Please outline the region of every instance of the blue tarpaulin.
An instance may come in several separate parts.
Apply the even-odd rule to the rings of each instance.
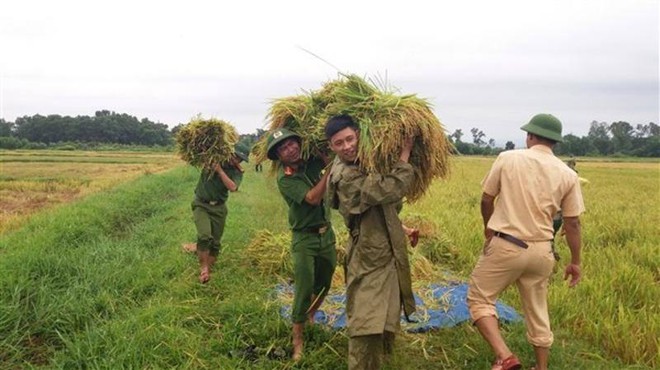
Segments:
[[[467,294],[467,284],[440,285],[432,284],[418,291],[415,295],[417,312],[409,318],[415,322],[407,322],[402,313],[401,323],[404,330],[415,333],[425,332],[434,328],[441,328],[452,327],[470,319],[466,298]],[[319,311],[315,313],[315,323],[327,325],[334,329],[340,329],[346,327],[345,300],[345,293],[334,293],[330,292]],[[510,322],[522,321],[521,317],[513,308],[498,301],[496,305],[497,313],[501,321]],[[293,297],[293,285],[287,284],[278,284],[275,289],[278,298]],[[291,311],[291,304],[284,304],[280,309],[280,313],[285,319],[290,319]]]

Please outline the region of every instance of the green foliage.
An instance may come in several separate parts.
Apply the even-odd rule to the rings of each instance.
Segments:
[[[29,143],[27,140],[14,137],[4,136],[0,136],[0,149],[22,149],[27,147]]]
[[[623,121],[609,123],[592,121],[588,135],[581,137],[571,134],[563,135],[563,142],[556,145],[554,150],[557,155],[627,157],[631,156],[660,158],[660,127],[652,122],[646,125],[638,124],[635,128],[627,122]],[[463,133],[460,128],[448,137],[454,144],[455,151],[459,154],[468,155],[496,155],[502,150],[495,147],[493,139],[489,139],[486,146],[486,134],[477,128],[470,129],[472,136],[472,143],[462,142]],[[514,149],[515,145],[509,140],[505,146],[504,150]]]
[[[78,116],[74,117],[57,115],[51,115],[45,116],[39,115],[19,117],[10,127],[11,136],[33,142],[40,142],[48,144],[59,142],[80,142],[113,143],[128,145],[145,145],[149,146],[158,145],[164,146],[172,145],[172,135],[165,124],[152,122],[145,118],[141,120],[127,114],[120,114],[105,110],[96,112],[95,116]],[[1,128],[5,125],[0,125],[0,132],[7,131]]]
[[[652,122],[646,125],[638,124],[635,128],[627,122],[623,121],[609,123],[593,121],[590,125],[588,136],[580,137],[570,134],[563,136],[564,142],[557,145],[554,152],[559,155],[594,156],[621,156],[660,157],[660,148],[658,144],[660,137],[660,130],[656,124]]]
[[[14,124],[11,122],[5,121],[4,119],[0,118],[0,138],[3,137],[10,137],[14,128]]]

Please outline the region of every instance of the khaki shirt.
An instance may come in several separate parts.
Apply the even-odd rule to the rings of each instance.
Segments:
[[[365,174],[355,165],[335,161],[328,187],[329,204],[333,208],[338,209],[351,233],[346,258],[347,309],[349,336],[356,336],[383,333],[384,330],[392,331],[397,328],[402,304],[406,315],[412,314],[415,310],[405,235],[398,214],[402,199],[413,181],[414,173],[411,165],[401,162],[395,165],[390,174]],[[395,295],[391,294],[393,288]]]
[[[488,228],[528,241],[545,241],[553,239],[553,218],[561,208],[564,217],[578,217],[585,209],[577,174],[553,154],[551,149],[542,145],[536,145],[529,149],[514,150],[502,152],[497,158],[482,183],[483,192],[497,198],[493,214],[488,223]]]

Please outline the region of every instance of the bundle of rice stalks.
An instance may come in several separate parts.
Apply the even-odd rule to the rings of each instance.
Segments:
[[[449,174],[449,158],[451,146],[442,125],[432,111],[429,102],[414,95],[395,95],[392,89],[382,88],[355,75],[341,75],[338,80],[328,82],[320,90],[309,92],[304,95],[282,98],[274,101],[268,114],[269,132],[285,127],[299,134],[302,139],[301,147],[303,159],[309,158],[315,150],[328,151],[323,129],[328,118],[340,114],[349,114],[355,119],[361,129],[358,158],[360,165],[365,172],[389,173],[397,161],[406,137],[414,136],[415,140],[410,162],[415,170],[415,179],[407,197],[411,202],[419,199],[428,188],[434,178],[446,178]],[[254,151],[258,162],[266,160],[266,134]]]
[[[342,266],[337,265],[333,274],[331,290],[335,290],[336,289],[341,291],[345,286],[345,278],[344,267]]]
[[[438,228],[435,222],[427,217],[420,214],[414,213],[410,213],[402,218],[402,223],[408,227],[418,229],[420,238],[432,238],[438,234]]]
[[[254,238],[246,248],[246,255],[251,266],[255,268],[262,276],[273,275],[278,275],[284,278],[291,278],[293,275],[293,265],[290,251],[291,239],[290,233],[283,233],[275,235],[268,230],[261,230],[256,233]]]
[[[182,159],[194,166],[206,168],[211,168],[215,164],[219,164],[228,161],[234,153],[234,146],[238,141],[239,137],[235,128],[230,124],[226,122],[215,118],[207,119],[202,119],[200,115],[194,118],[185,126],[178,131],[175,137],[177,145],[177,150]]]
[[[348,233],[347,229],[342,227],[339,230],[335,229],[336,242],[336,246],[335,246],[337,254],[337,266],[344,266],[345,262],[346,255],[346,251],[348,246]]]
[[[452,240],[442,233],[439,233],[426,240],[417,247],[417,250],[433,264],[450,264],[455,262],[460,254],[460,250],[453,244]]]
[[[414,249],[409,255],[409,261],[411,268],[411,276],[413,281],[417,281],[432,282],[436,281],[442,276],[442,272],[428,259],[418,250]]]

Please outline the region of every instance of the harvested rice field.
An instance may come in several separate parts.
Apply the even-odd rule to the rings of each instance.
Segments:
[[[108,189],[119,184],[143,175],[159,173],[182,163],[172,153],[114,152],[52,151],[0,151],[0,233],[18,226],[29,215],[52,206],[72,201],[93,193]]]
[[[291,323],[281,315],[284,303],[276,294],[277,285],[290,282],[286,206],[277,189],[274,177],[248,166],[240,189],[228,198],[229,214],[217,265],[208,284],[199,284],[197,257],[180,249],[182,244],[196,240],[190,205],[200,172],[171,154],[46,152],[0,152],[2,209],[11,209],[10,228],[3,219],[0,237],[0,368],[57,368],[346,369],[348,341],[345,331],[317,324],[305,330],[305,355],[299,363],[291,362]],[[578,174],[589,181],[582,186],[587,209],[583,217],[583,282],[569,290],[561,272],[570,255],[563,239],[557,245],[562,259],[550,285],[549,306],[555,338],[550,363],[552,369],[652,369],[660,367],[659,343],[660,321],[660,165],[659,161],[615,162],[578,158]],[[465,282],[479,255],[483,241],[479,204],[480,182],[495,157],[452,157],[452,174],[447,180],[435,180],[420,200],[404,206],[401,216],[407,225],[420,228],[420,244],[410,252],[415,290],[425,301],[434,294],[428,283]],[[421,333],[403,332],[397,337],[394,354],[384,369],[489,369],[493,354],[472,325],[466,323]],[[503,336],[528,369],[533,363],[533,352],[526,340],[523,323],[503,324]],[[509,288],[500,299],[521,313],[517,291]],[[446,310],[448,302],[443,297],[419,311],[422,318],[431,310]],[[335,213],[333,220],[340,247],[346,240],[345,228]],[[342,292],[343,271],[337,266],[333,292]],[[30,158],[58,158],[48,163],[26,160]],[[328,308],[340,308],[341,301],[328,301]]]

